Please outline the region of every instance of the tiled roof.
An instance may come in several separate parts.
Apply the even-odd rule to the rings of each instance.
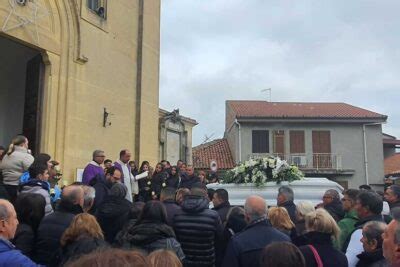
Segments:
[[[250,101],[245,100],[239,101],[228,100],[226,104],[230,106],[234,113],[236,118],[290,118],[329,119],[373,119],[386,120],[387,116],[381,114],[357,107],[344,103],[307,103],[285,102]]]
[[[388,157],[384,160],[384,164],[385,176],[387,176],[397,174],[399,175],[400,173],[400,153],[397,153],[393,155],[389,157]]]
[[[210,169],[210,162],[214,160],[217,162],[218,169],[231,169],[235,167],[235,163],[234,163],[228,143],[226,139],[218,139],[192,148],[193,161],[194,169]]]

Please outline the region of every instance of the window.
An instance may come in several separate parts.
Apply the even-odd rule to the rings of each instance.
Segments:
[[[253,130],[252,133],[252,153],[269,153],[269,131],[265,130]]]
[[[285,148],[284,131],[282,130],[275,130],[273,133],[273,138],[274,152],[275,154],[283,159],[284,158]]]
[[[304,154],[305,152],[305,140],[304,131],[298,130],[293,130],[295,131],[290,131],[290,153],[293,154]]]
[[[88,8],[95,12],[97,15],[104,19],[106,18],[106,12],[107,0],[87,0],[87,2]]]

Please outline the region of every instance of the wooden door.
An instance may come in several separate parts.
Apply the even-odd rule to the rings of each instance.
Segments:
[[[286,158],[285,157],[284,152],[285,154],[284,134],[284,131],[282,130],[276,130],[273,132],[274,140],[274,154],[282,159]]]
[[[298,130],[293,130],[295,131],[290,131],[290,153],[293,154],[305,154],[305,138],[304,131]]]
[[[313,167],[319,169],[328,169],[332,168],[331,148],[331,144],[330,131],[313,131],[312,134],[313,159]]]
[[[29,142],[29,146],[32,151],[35,155],[39,153],[40,141],[41,118],[42,108],[42,92],[41,88],[42,84],[42,78],[44,67],[42,62],[42,58],[40,54],[39,54],[27,62],[26,78],[25,93],[24,114],[23,123],[23,134],[28,138]]]

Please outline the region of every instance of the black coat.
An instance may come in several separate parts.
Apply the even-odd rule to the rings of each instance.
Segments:
[[[58,263],[55,258],[60,248],[60,240],[64,232],[69,226],[75,215],[83,212],[82,208],[78,205],[73,205],[61,200],[55,212],[51,214],[44,217],[41,222],[38,229],[35,247],[35,254],[33,258],[36,263],[44,265],[57,265]]]
[[[312,251],[308,245],[313,245],[320,257],[323,263],[323,267],[347,267],[348,263],[347,259],[344,253],[334,248],[332,242],[331,235],[329,234],[317,232],[310,232],[304,235],[307,245],[301,246],[299,248],[302,252],[306,262],[306,267],[317,267],[316,260]]]
[[[355,267],[381,267],[388,266],[387,262],[384,257],[383,255],[383,251],[384,250],[380,249],[373,252],[364,252],[356,256],[360,259],[359,260]]]
[[[277,206],[282,207],[284,207],[287,211],[289,214],[290,218],[294,224],[297,221],[296,216],[296,206],[293,201],[287,201]]]
[[[185,263],[184,261],[185,266],[214,266],[219,255],[219,248],[223,231],[221,222],[218,213],[209,209],[209,200],[203,197],[190,195],[186,196],[182,204],[182,213],[175,215],[173,222],[174,229],[178,240],[179,241],[186,256]]]
[[[222,223],[224,224],[226,222],[227,218],[227,216],[231,208],[231,206],[229,202],[224,202],[219,205],[214,207],[213,210],[217,211],[217,212],[219,215]]]
[[[12,242],[18,250],[19,250],[25,255],[30,258],[32,258],[34,253],[35,243],[35,233],[31,226],[27,224],[23,223],[19,223],[21,224],[18,224],[16,232],[14,238]]]
[[[201,184],[200,178],[197,178],[199,177],[193,175],[193,176],[182,175],[181,179],[180,188],[186,188],[190,189],[195,186],[200,186]]]
[[[168,225],[173,226],[173,219],[175,215],[180,213],[182,212],[182,208],[173,200],[167,199],[169,200],[164,200],[163,203],[165,207],[167,215],[167,221]]]
[[[329,204],[323,207],[335,220],[337,222],[344,218],[345,212],[343,208],[343,205],[340,200],[336,199]]]
[[[180,182],[180,178],[178,174],[177,174],[174,176],[170,175],[167,180],[167,187],[169,187],[177,189],[179,186]]]
[[[119,236],[118,242],[122,248],[127,249],[139,249],[147,253],[150,253],[156,250],[161,249],[168,249],[174,251],[179,258],[183,260],[184,256],[181,247],[177,240],[175,238],[175,234],[172,228],[166,224],[149,222],[144,221],[143,223],[137,224],[132,225],[123,235]]]
[[[84,237],[79,237],[79,239],[71,243],[67,244],[61,249],[60,264],[62,266],[66,263],[71,260],[71,261],[80,257],[81,256],[88,254],[96,250],[100,249],[104,249],[108,247],[108,245],[104,240],[91,237],[90,237],[82,236]]]
[[[159,199],[162,188],[168,187],[167,186],[168,173],[163,171],[152,176],[152,190],[156,195],[158,199]]]
[[[129,219],[130,211],[132,207],[132,203],[124,198],[122,199],[109,195],[98,208],[95,215],[99,224],[101,227],[104,233],[105,240],[111,244],[113,243],[116,235],[123,227],[127,223]]]
[[[152,200],[153,184],[153,179],[148,177],[146,178],[141,179],[138,181],[139,191],[139,195],[138,197],[140,202],[146,202]]]
[[[97,176],[90,181],[94,183],[93,187],[95,190],[95,196],[94,203],[92,207],[90,212],[94,215],[97,209],[100,205],[101,205],[105,198],[109,195],[111,187],[112,187],[113,183],[106,180],[105,177]]]
[[[227,248],[222,267],[256,267],[260,266],[260,256],[263,249],[268,245],[274,242],[290,242],[290,238],[281,232],[273,228],[267,219],[260,219],[247,226],[243,231],[233,236],[230,241]]]

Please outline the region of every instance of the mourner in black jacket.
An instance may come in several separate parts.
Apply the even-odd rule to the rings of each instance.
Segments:
[[[213,210],[217,211],[223,224],[227,221],[227,216],[231,208],[231,206],[229,202],[229,196],[227,190],[223,189],[217,189],[214,193],[212,200],[214,206]]]
[[[45,207],[46,203],[45,199],[42,195],[33,193],[23,193],[18,196],[16,202],[15,206],[19,223],[13,240],[11,241],[16,247],[19,250],[25,255],[31,258],[34,256],[35,242],[37,230],[41,221],[45,214]]]
[[[286,186],[281,186],[278,190],[277,203],[278,207],[284,207],[287,211],[293,223],[296,223],[297,220],[296,215],[296,206],[293,201],[294,201],[294,193],[292,189],[290,187]]]
[[[105,240],[111,244],[114,242],[115,237],[119,231],[123,228],[124,224],[128,222],[131,208],[132,210],[132,203],[125,198],[127,191],[127,189],[125,185],[121,183],[117,183],[112,186],[109,194],[102,203],[97,209],[95,216],[104,233]]]
[[[167,221],[168,225],[173,226],[173,219],[175,215],[180,213],[182,212],[182,208],[176,203],[175,198],[176,191],[174,188],[168,187],[163,189],[162,188],[160,199],[164,205],[166,210]]]
[[[60,247],[60,240],[63,233],[67,229],[75,215],[83,212],[82,207],[84,194],[83,189],[79,186],[72,185],[64,188],[62,194],[61,199],[55,212],[43,218],[38,228],[35,249],[34,261],[39,264],[50,266],[54,264],[58,264],[58,262],[54,262],[54,258],[57,254]]]
[[[152,252],[159,249],[165,249],[173,251],[181,261],[185,258],[185,256],[178,241],[176,240],[174,231],[171,227],[167,225],[167,221],[165,209],[162,203],[158,201],[148,201],[145,205],[138,221],[134,224],[129,226],[129,228],[122,235],[118,237],[118,242],[123,249],[139,249],[148,253]]]
[[[251,196],[247,198],[245,205],[245,216],[249,224],[243,231],[233,236],[228,245],[223,262],[223,267],[256,267],[260,266],[260,258],[262,251],[265,247],[273,242],[279,242],[290,241],[289,237],[281,232],[273,228],[267,219],[267,207],[264,199],[258,196]]]
[[[209,202],[206,191],[200,188],[195,188],[191,190],[191,195],[185,196],[182,205],[182,213],[175,215],[173,222],[174,229],[178,240],[181,245],[186,257],[184,263],[185,266],[215,266],[217,258],[219,255],[219,247],[222,236],[222,225],[218,213],[209,209]]]

